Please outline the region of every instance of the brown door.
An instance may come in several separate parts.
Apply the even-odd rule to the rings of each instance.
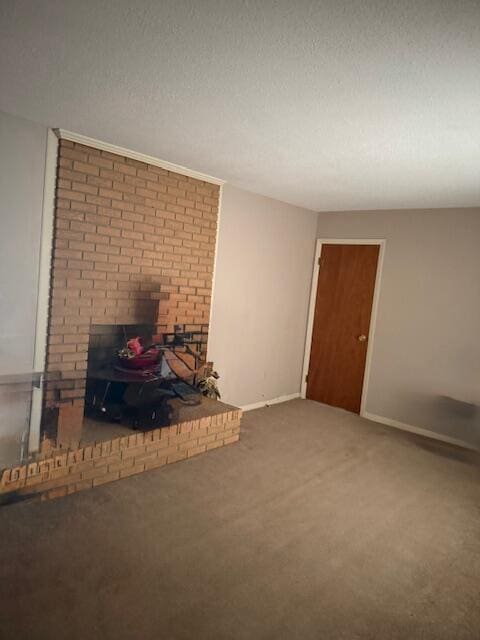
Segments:
[[[379,251],[379,245],[353,245],[323,244],[321,253],[308,376],[306,397],[310,399],[345,409],[356,413],[360,412],[361,399],[371,314]]]

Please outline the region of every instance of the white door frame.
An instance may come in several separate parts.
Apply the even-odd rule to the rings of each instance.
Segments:
[[[359,238],[351,239],[328,239],[322,238],[317,239],[311,289],[307,328],[305,346],[305,351],[302,376],[301,391],[301,397],[305,399],[307,386],[306,378],[309,369],[313,329],[319,272],[319,263],[323,244],[356,245],[378,245],[380,249],[378,259],[368,338],[366,359],[365,366],[361,400],[360,415],[364,417],[368,392],[371,364],[380,291],[381,283],[381,277],[386,243],[386,239],[363,239]]]
[[[38,450],[40,442],[40,430],[43,399],[43,374],[45,367],[49,309],[51,260],[53,240],[56,177],[58,142],[58,138],[50,128],[47,132],[45,163],[45,172],[40,246],[38,291],[34,351],[33,372],[40,374],[40,385],[32,386],[32,397],[30,413],[29,440],[29,451],[33,452]]]

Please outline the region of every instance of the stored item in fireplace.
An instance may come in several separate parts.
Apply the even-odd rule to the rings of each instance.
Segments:
[[[200,391],[195,387],[200,368],[200,355],[191,348],[185,339],[170,346],[161,343],[157,343],[145,348],[139,336],[127,341],[127,346],[117,352],[115,360],[102,366],[89,369],[87,380],[86,407],[89,413],[103,416],[111,420],[128,422],[135,428],[149,429],[170,424],[173,417],[173,410],[170,401],[174,398],[185,404],[200,404]]]
[[[127,346],[118,351],[118,356],[121,366],[130,369],[137,369],[142,370],[154,368],[158,363],[160,352],[156,344],[146,349],[143,346],[143,342],[142,337],[138,336],[127,341]]]
[[[220,399],[221,397],[218,387],[217,382],[220,376],[216,371],[211,371],[210,373],[206,372],[204,376],[197,382],[197,387],[203,395],[209,398],[216,399]]]

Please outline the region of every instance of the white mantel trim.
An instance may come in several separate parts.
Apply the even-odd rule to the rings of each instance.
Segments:
[[[225,181],[215,177],[195,171],[179,165],[174,164],[158,158],[127,149],[119,146],[95,139],[62,129],[54,129],[58,138],[67,140],[129,158],[148,164],[160,167],[164,169],[213,184],[220,185],[225,184]]]

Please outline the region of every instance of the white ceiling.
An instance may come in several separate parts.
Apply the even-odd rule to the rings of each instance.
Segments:
[[[315,210],[324,210],[471,206],[480,205],[480,0],[330,0],[322,1],[289,0],[2,0],[0,7],[0,109],[52,126],[71,130],[222,178],[240,187]]]

